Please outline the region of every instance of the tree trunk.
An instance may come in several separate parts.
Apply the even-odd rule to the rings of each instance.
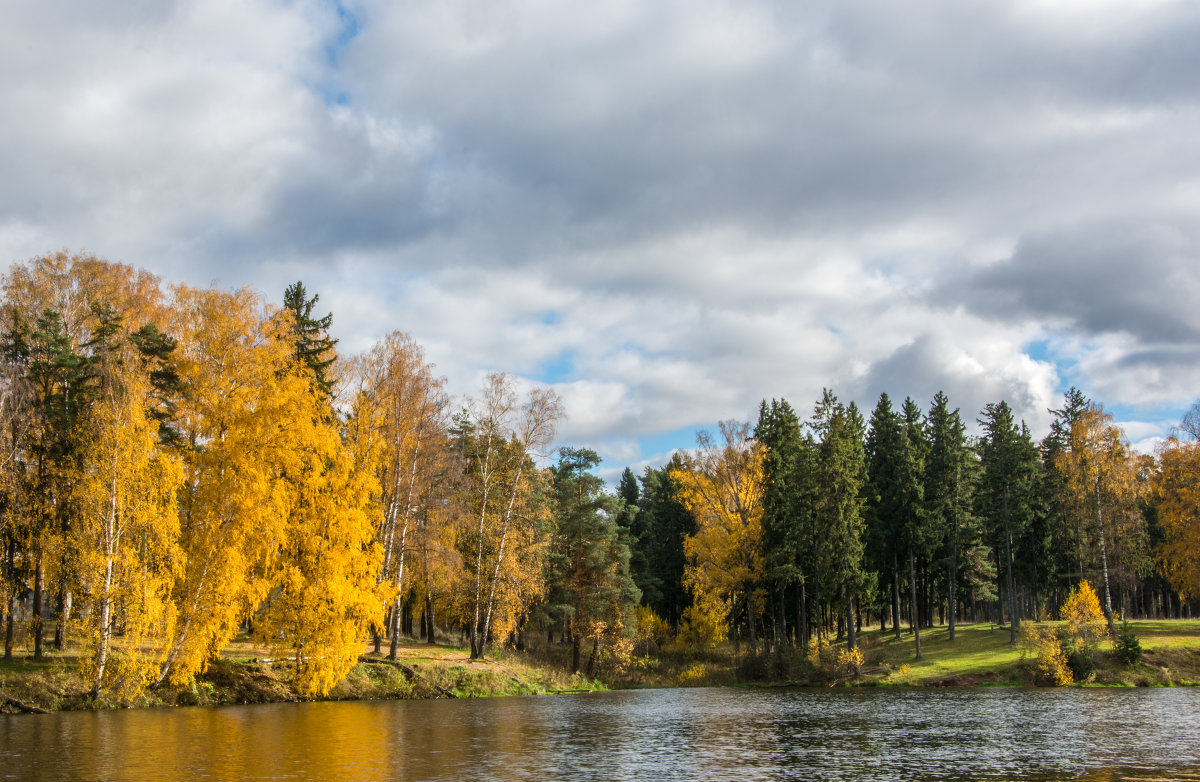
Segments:
[[[586,674],[589,679],[593,677],[594,665],[598,648],[598,638],[594,638],[592,647],[587,666],[587,670]]]
[[[1106,538],[1103,520],[1100,491],[1100,477],[1097,473],[1095,484],[1096,511],[1098,528],[1100,537],[1105,594],[1105,604],[1104,608],[1109,634],[1115,635],[1114,615],[1113,615],[1106,547]]]
[[[7,571],[13,579],[6,603],[5,630],[5,645],[4,660],[11,660],[13,656],[13,649],[15,633],[14,622],[14,617],[16,606],[15,549],[15,543],[10,541],[6,551]]]
[[[912,595],[911,604],[911,608],[915,646],[915,659],[920,660],[923,658],[921,647],[918,608],[916,596],[916,577],[915,558],[914,554],[910,549],[909,554],[909,564],[910,586]]]
[[[32,626],[34,638],[34,659],[41,660],[44,656],[43,640],[44,636],[44,570],[42,558],[39,555],[35,568],[35,572],[32,614]]]
[[[797,609],[797,621],[800,645],[802,649],[807,649],[810,635],[809,631],[806,598],[806,588],[805,581],[802,577],[800,581],[800,588]]]
[[[901,638],[900,617],[900,600],[899,591],[900,573],[898,561],[898,553],[893,551],[892,608],[892,617],[894,632],[894,637],[898,642]]]
[[[572,673],[579,673],[581,668],[581,638],[577,632],[572,632],[571,640],[572,644]]]
[[[1018,618],[1013,570],[1012,540],[1009,512],[1009,489],[1006,484],[1004,491],[1003,512],[1005,535],[1005,555],[1007,563],[1007,584],[1009,608],[1010,643],[1015,646],[1017,642],[1017,632]]]
[[[752,601],[750,593],[748,589],[745,598],[745,605],[747,613],[748,633],[749,644],[752,650],[756,649],[757,640],[754,616],[752,609]]]
[[[955,641],[957,604],[956,601],[956,575],[957,569],[954,557],[952,553],[952,560],[949,567],[948,578],[948,603],[947,607],[948,635],[950,641]]]
[[[776,641],[776,648],[781,649],[783,644],[789,640],[788,629],[786,622],[786,586],[781,580],[777,597],[778,603],[778,626],[775,633]]]
[[[73,603],[73,595],[65,586],[65,576],[57,596],[58,609],[55,628],[54,646],[57,651],[63,651],[65,647],[66,627],[71,615]],[[63,568],[67,567],[64,561]]]
[[[857,648],[857,640],[855,614],[854,598],[852,593],[848,593],[846,601],[847,647],[850,651]]]
[[[824,623],[823,611],[821,599],[820,583],[819,579],[814,582],[814,604],[816,608],[817,620],[815,636],[819,646],[823,637]]]
[[[389,635],[389,650],[388,659],[394,661],[398,659],[398,644],[399,640],[402,605],[401,604],[401,597],[398,593],[394,600],[391,612]]]

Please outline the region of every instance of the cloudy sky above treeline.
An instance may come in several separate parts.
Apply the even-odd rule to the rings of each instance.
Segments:
[[[722,418],[752,419],[762,398],[785,397],[806,417],[825,386],[869,411],[883,390],[898,402],[909,394],[925,408],[940,388],[971,422],[985,403],[1005,398],[1041,437],[1065,389],[1074,384],[1113,412],[1133,442],[1148,450],[1200,392],[1200,3],[1100,0],[768,2],[764,0],[337,2],[250,0],[67,2],[6,1],[0,31],[0,258],[7,264],[65,248],[149,269],[169,281],[257,288],[277,303],[286,284],[301,279],[330,312],[344,352],[358,352],[395,328],[414,336],[457,394],[471,393],[490,369],[554,385],[567,405],[562,441],[599,450],[609,468],[656,463]]]

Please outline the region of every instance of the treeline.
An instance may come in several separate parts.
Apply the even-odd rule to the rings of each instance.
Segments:
[[[291,659],[301,692],[323,694],[347,674],[372,635],[377,653],[386,638],[393,658],[401,634],[433,640],[436,629],[458,633],[477,658],[494,642],[522,644],[532,627],[570,646],[576,670],[604,648],[628,643],[639,593],[629,576],[629,534],[618,525],[618,504],[593,472],[600,459],[589,450],[563,449],[554,468],[539,467],[563,413],[559,398],[545,387],[520,392],[512,378],[493,373],[476,396],[455,407],[418,344],[397,331],[360,356],[341,357],[329,335],[331,321],[299,282],[287,289],[278,308],[250,290],[226,291],[171,285],[132,267],[60,253],[13,266],[3,280],[0,397],[0,575],[6,659],[20,637],[41,658],[47,645],[79,647],[82,668],[97,693],[128,699],[150,685],[187,682],[242,631]]]
[[[129,266],[61,253],[14,265],[4,277],[0,325],[0,578],[6,659],[17,646],[75,648],[95,694],[124,699],[161,683],[186,684],[243,631],[290,661],[303,693],[323,694],[344,677],[368,644],[394,658],[401,638],[457,637],[476,659],[497,643],[549,651],[576,672],[631,659],[637,641],[688,651],[731,637],[757,648],[847,638],[874,621],[895,631],[987,618],[998,623],[1050,614],[1081,577],[1097,584],[1108,613],[1178,615],[1200,592],[1198,410],[1157,459],[1133,455],[1103,409],[1072,390],[1040,444],[1002,401],[980,412],[981,437],[970,438],[960,415],[940,393],[927,412],[908,399],[898,411],[884,395],[869,419],[827,391],[804,422],[786,401],[764,402],[757,424],[725,422],[695,449],[637,477],[627,468],[614,495],[604,489],[595,452],[575,447],[548,452],[564,412],[555,392],[491,374],[474,397],[455,402],[415,341],[395,331],[361,355],[340,356],[317,298],[296,282],[275,306],[256,293],[173,286]]]
[[[868,418],[852,403],[846,406],[827,390],[804,422],[786,400],[763,401],[757,423],[723,422],[716,438],[704,434],[695,452],[678,456],[663,470],[647,470],[639,489],[628,470],[621,486],[624,497],[641,505],[639,545],[634,552],[635,578],[655,611],[679,621],[681,636],[710,644],[728,636],[747,643],[817,645],[845,639],[852,650],[863,625],[876,624],[885,632],[913,632],[920,658],[920,631],[937,623],[946,625],[953,640],[956,623],[986,621],[1009,626],[1015,644],[1019,620],[1051,618],[1081,579],[1095,583],[1111,632],[1114,616],[1194,616],[1200,589],[1200,405],[1194,407],[1157,457],[1135,454],[1103,408],[1072,387],[1054,416],[1049,434],[1038,443],[1005,401],[986,405],[977,418],[981,433],[972,438],[959,410],[940,392],[925,411],[910,397],[897,409],[884,393]]]

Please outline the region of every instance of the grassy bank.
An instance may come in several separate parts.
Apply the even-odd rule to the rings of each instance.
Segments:
[[[232,645],[190,684],[149,689],[130,703],[90,697],[88,684],[77,674],[78,660],[69,653],[52,653],[39,662],[24,656],[0,662],[0,713],[15,713],[28,710],[54,711],[262,703],[305,701],[291,684],[291,663],[273,659],[244,641]],[[467,649],[452,646],[409,644],[401,645],[396,663],[369,652],[323,700],[419,699],[543,694],[601,689],[605,686],[598,681],[572,675],[520,655],[502,652],[483,661],[470,661]]]
[[[484,661],[470,661],[467,650],[453,645],[402,644],[395,663],[369,652],[325,700],[411,699],[545,694],[622,687],[713,686],[747,684],[787,684],[821,686],[1031,686],[1036,682],[1032,662],[1021,645],[1010,646],[1007,628],[978,624],[960,626],[952,643],[944,626],[922,631],[923,660],[915,660],[913,636],[905,631],[897,642],[893,634],[868,629],[859,636],[864,659],[857,677],[838,659],[839,646],[831,646],[816,663],[807,654],[785,649],[768,654],[753,654],[726,646],[701,652],[666,649],[639,655],[619,666],[608,666],[601,681],[565,672],[565,653],[545,658],[499,650]],[[234,643],[190,685],[149,690],[130,704],[93,699],[76,671],[78,661],[69,654],[51,654],[43,662],[24,657],[0,662],[0,713],[13,713],[28,708],[50,711],[65,710],[281,702],[305,700],[291,687],[289,662],[269,659],[267,653],[244,642]],[[1143,649],[1143,660],[1129,667],[1118,661],[1109,642],[1103,642],[1094,658],[1095,668],[1082,685],[1137,686],[1200,686],[1200,621],[1131,621]]]
[[[1021,643],[1011,646],[1008,628],[979,624],[959,628],[952,643],[945,627],[922,631],[922,661],[915,661],[915,645],[910,634],[904,634],[898,643],[893,636],[881,638],[877,630],[866,642],[869,656],[874,649],[879,664],[887,665],[889,669],[864,678],[876,684],[903,684],[928,686],[984,684],[1034,685],[1031,656]],[[1102,641],[1094,657],[1095,671],[1083,684],[1130,686],[1200,686],[1200,621],[1153,620],[1129,622],[1143,646],[1143,659],[1134,665],[1126,665],[1114,655],[1112,641]]]
[[[1030,655],[1020,642],[1011,646],[1008,628],[985,624],[959,626],[952,642],[945,626],[921,630],[922,660],[915,660],[915,639],[906,629],[897,641],[892,632],[882,633],[877,629],[864,631],[858,636],[863,659],[858,676],[838,658],[845,645],[834,644],[817,657],[785,648],[765,655],[745,653],[728,646],[700,654],[666,653],[643,659],[620,679],[619,685],[639,687],[670,686],[715,686],[745,684],[788,684],[818,686],[1035,686],[1036,679]],[[1101,643],[1094,657],[1095,669],[1081,684],[1123,686],[1200,686],[1200,621],[1155,620],[1130,622],[1143,647],[1143,660],[1129,667],[1115,657],[1110,640]]]

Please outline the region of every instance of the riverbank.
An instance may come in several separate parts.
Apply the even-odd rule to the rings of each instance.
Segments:
[[[627,664],[604,671],[600,680],[565,672],[565,657],[539,657],[502,650],[474,662],[462,647],[413,643],[400,645],[396,662],[369,652],[323,700],[373,700],[532,695],[616,688],[751,685],[906,687],[967,686],[1033,686],[1036,682],[1031,659],[1021,645],[1010,646],[1008,628],[982,624],[960,626],[952,643],[944,626],[922,630],[923,660],[915,661],[913,636],[906,631],[897,641],[893,634],[868,629],[859,636],[863,659],[858,676],[839,660],[839,646],[828,647],[815,664],[810,656],[785,649],[768,655],[740,653],[729,646],[699,653],[665,650],[652,654],[635,654]],[[0,713],[262,703],[306,700],[291,686],[290,662],[273,659],[244,640],[231,645],[191,685],[150,689],[130,704],[92,698],[71,653],[52,653],[42,662],[23,657],[0,662]],[[1142,661],[1127,667],[1113,655],[1111,642],[1103,642],[1094,657],[1094,668],[1081,684],[1097,686],[1200,686],[1200,621],[1158,620],[1130,622],[1143,647]]]
[[[912,636],[905,632],[899,642],[891,635],[872,632],[863,643],[869,666],[873,653],[878,665],[888,665],[888,670],[866,675],[862,684],[935,686],[993,685],[1032,686],[1036,684],[1032,655],[1019,640],[1016,646],[1011,645],[1009,628],[986,624],[958,627],[955,641],[950,642],[947,627],[937,627],[921,631],[923,660],[916,661]],[[1142,660],[1128,666],[1115,655],[1111,640],[1102,641],[1091,660],[1095,668],[1076,685],[1115,686],[1200,686],[1200,622],[1187,620],[1148,620],[1129,622],[1142,647]]]
[[[1008,627],[983,623],[958,626],[955,641],[950,641],[946,626],[921,630],[922,660],[916,660],[914,636],[905,628],[898,641],[892,631],[864,630],[858,637],[862,659],[856,674],[842,644],[831,644],[818,655],[785,648],[766,654],[737,653],[731,647],[690,654],[668,653],[640,658],[616,685],[629,687],[766,685],[887,687],[990,686],[1038,686],[1032,654],[1020,643],[1011,645]],[[1128,666],[1114,655],[1111,641],[1102,641],[1092,658],[1093,669],[1075,683],[1080,686],[1200,686],[1200,620],[1146,620],[1129,622],[1142,644],[1142,660]]]
[[[231,645],[191,684],[148,689],[133,701],[125,703],[90,696],[88,685],[77,672],[78,659],[69,653],[50,653],[40,662],[24,656],[0,662],[0,713],[223,705],[306,701],[291,684],[291,662],[270,658],[267,653],[243,641]],[[470,661],[468,650],[448,645],[402,644],[395,661],[368,652],[341,682],[320,700],[390,700],[534,695],[605,689],[601,682],[543,665],[519,655],[499,652],[482,661]]]

